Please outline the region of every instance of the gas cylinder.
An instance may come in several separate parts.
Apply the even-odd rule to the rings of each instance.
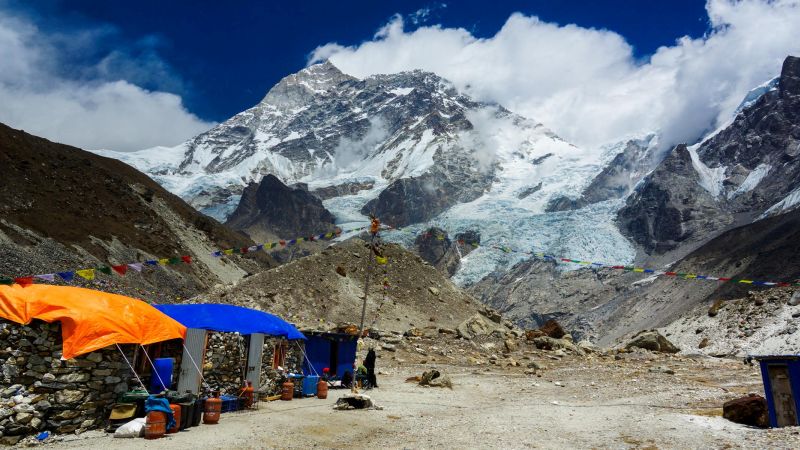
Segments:
[[[326,381],[321,379],[318,383],[317,388],[317,397],[320,399],[325,399],[327,398],[328,390],[328,385]]]
[[[243,388],[241,396],[245,399],[245,408],[250,408],[253,406],[254,394],[254,389],[250,381],[246,381],[245,387]]]
[[[281,400],[287,401],[291,401],[293,397],[294,393],[294,385],[291,380],[288,380],[282,384]]]
[[[166,413],[159,411],[151,411],[146,415],[145,432],[145,439],[157,439],[163,437],[166,432]]]
[[[215,396],[211,398],[206,399],[204,404],[203,424],[216,424],[219,422],[222,406],[222,401],[216,393]]]
[[[180,405],[176,404],[170,404],[170,409],[172,410],[175,422],[175,425],[167,430],[167,433],[176,433],[180,430],[181,424],[181,409]]]

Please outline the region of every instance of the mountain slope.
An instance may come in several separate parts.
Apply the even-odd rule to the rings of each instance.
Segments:
[[[247,278],[234,286],[220,287],[200,297],[199,301],[220,301],[269,311],[298,324],[301,329],[327,329],[333,325],[360,322],[367,267],[370,263],[371,279],[366,314],[365,326],[385,331],[404,332],[411,328],[433,327],[434,331],[440,327],[453,329],[475,313],[484,310],[484,306],[458,288],[433,267],[425,263],[417,256],[395,244],[385,244],[382,251],[388,259],[388,265],[377,265],[371,262],[372,254],[366,242],[358,238],[332,245],[323,251]]]
[[[776,88],[759,89],[761,96],[747,98],[735,119],[701,143],[693,146],[679,145],[640,183],[618,214],[619,224],[639,247],[641,264],[651,269],[683,273],[773,281],[788,281],[800,278],[797,238],[800,227],[800,210],[795,209],[800,176],[800,59],[789,57],[785,62]],[[631,332],[668,324],[695,308],[702,308],[714,300],[746,296],[749,289],[762,289],[752,285],[661,277],[604,269],[577,269],[579,265],[566,266],[539,260],[527,260],[519,263],[506,272],[498,271],[470,288],[471,292],[518,323],[536,325],[553,316],[579,333],[607,344]],[[598,259],[613,264],[613,258]]]
[[[786,57],[776,88],[767,90],[756,100],[747,101],[732,123],[698,145],[676,147],[661,164],[628,199],[626,205],[618,214],[620,226],[647,254],[658,255],[674,252],[665,259],[683,255],[728,228],[749,223],[765,215],[775,214],[795,207],[800,199],[800,127],[800,57]]]
[[[249,240],[201,214],[143,174],[121,162],[68,146],[51,142],[0,124],[0,164],[3,168],[0,191],[0,275],[13,277],[140,261],[147,259],[192,255],[193,265],[178,265],[140,275],[132,273],[124,278],[109,275],[98,279],[97,283],[114,283],[117,290],[133,294],[144,292],[163,298],[176,294],[187,297],[215,283],[235,281],[251,271],[273,264],[268,256],[260,255],[255,259],[231,263],[209,256],[213,249],[248,246]]]
[[[102,153],[132,163],[200,210],[224,221],[236,209],[245,186],[271,173],[288,185],[305,183],[342,225],[366,220],[367,213],[374,213],[390,226],[409,226],[412,234],[435,225],[454,233],[487,228],[486,241],[497,244],[524,236],[522,245],[570,250],[576,253],[610,254],[623,261],[633,258],[633,249],[611,223],[621,202],[617,198],[591,205],[588,210],[546,213],[546,206],[556,197],[578,198],[589,183],[624,147],[612,153],[581,149],[567,143],[539,123],[512,113],[501,106],[477,102],[434,74],[416,71],[357,79],[341,72],[329,62],[308,67],[282,80],[256,105],[214,128],[172,149],[157,148],[135,153]],[[472,283],[496,267],[516,262],[479,249],[465,261],[455,279],[460,283]],[[390,232],[386,237],[410,245],[412,239]]]

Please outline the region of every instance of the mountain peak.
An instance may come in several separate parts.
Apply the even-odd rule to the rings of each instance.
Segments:
[[[800,57],[791,56],[787,56],[783,64],[780,79],[780,92],[782,97],[800,95]]]
[[[343,73],[329,60],[323,63],[312,65],[294,74],[285,77],[268,92],[262,102],[283,109],[290,109],[300,107],[305,104],[313,96],[326,93],[332,88],[344,82],[358,79]]]

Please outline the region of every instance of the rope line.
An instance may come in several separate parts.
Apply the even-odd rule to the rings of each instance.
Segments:
[[[114,343],[119,351],[123,357],[125,361],[129,367],[131,371],[140,384],[142,388],[146,391],[147,390],[144,384],[139,376],[124,353],[118,343]]]

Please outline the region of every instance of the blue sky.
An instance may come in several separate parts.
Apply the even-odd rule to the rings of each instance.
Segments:
[[[305,1],[301,2],[193,1],[0,0],[0,105],[0,122],[58,141],[92,149],[135,150],[159,145],[174,146],[257,103],[279,79],[327,57],[344,72],[358,77],[415,69],[430,70],[453,82],[457,88],[478,99],[498,103],[546,125],[568,141],[589,148],[643,133],[660,132],[665,146],[692,141],[725,122],[749,89],[777,75],[785,55],[799,53],[800,0],[540,1]]]
[[[661,45],[671,45],[681,36],[700,37],[709,27],[703,1],[685,0],[657,2],[625,0],[599,1],[460,1],[445,3],[422,1],[359,1],[247,2],[138,0],[134,2],[85,0],[21,2],[11,5],[49,33],[100,27],[111,29],[104,46],[108,50],[117,47],[129,48],[136,54],[154,51],[170,68],[171,73],[156,72],[150,79],[139,77],[127,78],[146,88],[181,94],[188,109],[204,120],[222,121],[259,101],[270,87],[283,77],[304,67],[309,53],[317,46],[333,41],[350,46],[371,39],[375,32],[397,13],[408,17],[407,28],[412,29],[420,25],[439,24],[446,28],[462,27],[477,37],[489,37],[495,34],[513,12],[536,16],[545,21],[613,30],[625,37],[632,46],[637,57],[647,57]],[[100,51],[84,55],[80,63],[89,64],[104,53]]]

